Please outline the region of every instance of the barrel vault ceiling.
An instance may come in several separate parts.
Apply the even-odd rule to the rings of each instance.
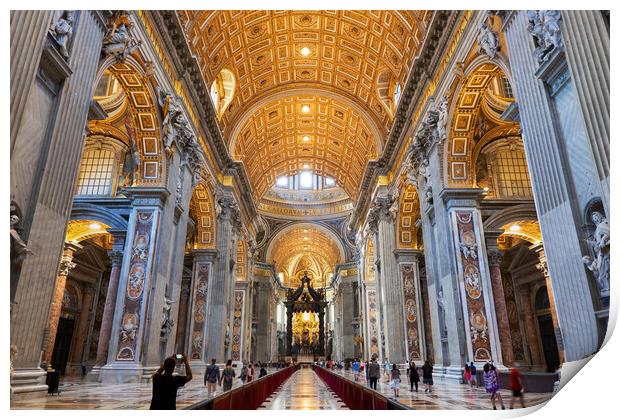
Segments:
[[[235,79],[235,91],[232,101],[220,118],[220,123],[232,157],[244,162],[251,182],[254,198],[258,201],[273,184],[278,176],[294,174],[306,169],[334,178],[354,201],[367,163],[379,156],[393,117],[393,110],[386,101],[386,79],[404,86],[412,63],[422,44],[433,12],[427,11],[193,11],[178,12],[208,87],[223,69],[231,71]],[[309,110],[303,113],[304,105],[309,105]]]

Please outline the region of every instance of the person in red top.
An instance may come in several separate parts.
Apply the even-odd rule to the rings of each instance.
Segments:
[[[510,404],[510,409],[513,409],[516,398],[519,398],[522,406],[524,409],[525,407],[523,394],[525,391],[523,383],[523,377],[522,373],[518,370],[519,364],[515,363],[513,367],[510,371],[509,380],[509,386],[512,392],[512,396]]]

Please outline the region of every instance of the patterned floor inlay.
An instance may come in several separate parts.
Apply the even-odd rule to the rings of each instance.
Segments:
[[[290,377],[282,386],[280,391],[268,402],[264,403],[265,409],[274,410],[284,409],[299,410],[330,410],[347,409],[347,407],[343,404],[314,372],[309,368],[301,368]]]
[[[446,382],[440,379],[435,379],[432,393],[425,393],[423,384],[419,383],[419,392],[410,391],[409,384],[406,376],[402,375],[403,381],[400,387],[398,401],[415,409],[424,410],[480,409],[493,409],[490,400],[483,387],[476,387],[472,388],[468,385],[464,385],[451,382]],[[525,393],[525,406],[529,407],[545,403],[552,397],[552,393]],[[382,376],[377,385],[377,391],[390,398],[394,398],[394,392],[389,386],[389,382]],[[507,410],[508,409],[512,393],[506,389],[500,392]],[[345,371],[333,371],[349,379],[354,380],[353,373]],[[368,386],[363,376],[358,383]],[[520,408],[518,400],[515,404],[515,409]],[[501,409],[499,402],[496,408]]]

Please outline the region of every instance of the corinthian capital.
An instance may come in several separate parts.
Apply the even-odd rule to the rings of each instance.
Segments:
[[[368,216],[368,229],[373,233],[376,233],[379,221],[383,220],[391,222],[395,219],[398,211],[398,203],[396,199],[397,197],[395,193],[385,190],[378,193],[371,205]]]
[[[61,260],[60,262],[58,275],[61,276],[67,276],[70,270],[74,269],[76,265],[76,264],[72,262],[72,256],[64,255],[63,255]]]

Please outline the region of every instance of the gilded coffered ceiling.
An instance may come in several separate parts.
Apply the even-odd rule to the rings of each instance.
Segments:
[[[359,182],[367,162],[377,157],[377,145],[366,122],[359,113],[337,100],[308,95],[298,95],[268,102],[255,112],[245,121],[234,144],[233,157],[245,162],[247,172],[253,183],[255,198],[259,199],[273,185],[278,176],[295,174],[304,169],[309,169],[317,174],[331,177],[354,199],[356,195]]]
[[[243,161],[249,174],[255,198],[259,199],[279,175],[292,174],[308,165],[318,173],[334,177],[354,200],[366,163],[380,153],[393,117],[394,105],[386,87],[387,80],[404,87],[413,60],[421,46],[433,12],[426,11],[343,11],[180,11],[179,15],[204,77],[209,87],[223,69],[231,70],[235,79],[235,95],[219,122],[233,157]],[[301,108],[307,100],[311,105],[310,113],[302,113]],[[303,135],[308,135],[312,141],[303,142]]]
[[[287,281],[299,270],[307,267],[298,268],[302,257],[307,257],[307,262],[311,262],[307,269],[313,271],[318,277],[332,270],[334,266],[344,260],[344,252],[337,238],[332,234],[314,224],[301,223],[285,229],[276,236],[269,246],[267,253],[267,262],[275,262],[276,272],[284,272]]]

